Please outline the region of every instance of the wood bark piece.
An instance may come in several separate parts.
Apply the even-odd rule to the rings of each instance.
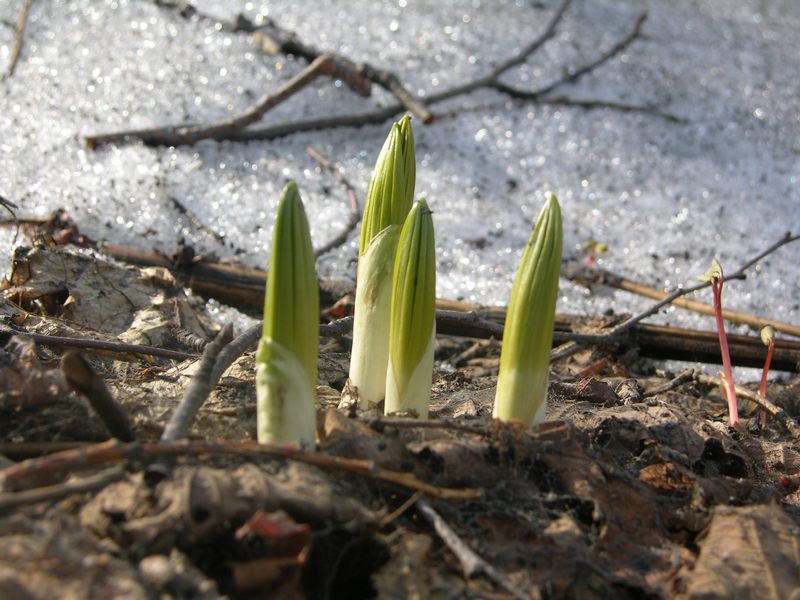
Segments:
[[[102,245],[101,249],[118,260],[146,266],[163,266],[188,278],[188,285],[194,292],[207,297],[212,297],[242,309],[259,314],[263,306],[266,272],[256,269],[206,262],[194,262],[175,264],[163,255],[110,245]],[[716,331],[712,332],[638,323],[633,326],[630,333],[638,345],[640,356],[650,358],[718,363],[721,359]],[[506,309],[498,307],[483,307],[458,301],[438,300],[437,309],[454,311],[437,315],[437,333],[477,338],[501,337]],[[730,335],[729,342],[734,365],[761,368],[767,350],[759,338],[754,336]],[[800,343],[788,340],[776,340],[772,369],[796,372],[800,363]],[[558,344],[571,340],[570,334],[585,325],[589,319],[571,315],[558,315],[555,324],[554,342]],[[320,281],[321,304],[331,304],[350,290],[345,282]],[[607,343],[612,342],[600,333],[597,337]]]

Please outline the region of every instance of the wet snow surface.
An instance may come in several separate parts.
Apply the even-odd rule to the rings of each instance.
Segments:
[[[435,213],[439,272],[438,295],[486,304],[506,304],[515,268],[547,189],[558,193],[565,218],[565,255],[580,259],[582,243],[591,237],[610,246],[599,265],[637,281],[664,288],[688,282],[704,272],[715,255],[730,272],[789,230],[800,232],[800,81],[796,73],[800,33],[800,4],[790,0],[748,2],[740,0],[674,1],[575,0],[553,39],[523,65],[508,72],[502,80],[519,88],[535,88],[593,59],[628,33],[641,9],[649,11],[642,35],[624,52],[575,84],[559,88],[558,95],[643,105],[680,118],[679,124],[654,114],[512,102],[487,89],[432,106],[434,112],[458,111],[458,116],[415,127],[418,165],[417,193],[426,197]],[[289,178],[297,180],[307,207],[316,245],[335,236],[347,219],[348,207],[342,186],[305,153],[309,145],[337,164],[363,197],[375,158],[390,124],[303,133],[264,143],[205,142],[177,149],[144,147],[138,143],[87,150],[81,136],[125,128],[217,120],[241,110],[300,71],[306,63],[287,56],[262,54],[245,34],[220,31],[209,21],[186,19],[149,1],[57,0],[33,4],[16,74],[0,83],[0,193],[19,205],[21,216],[45,216],[58,207],[67,209],[90,238],[170,252],[182,238],[200,251],[265,267],[277,194]],[[539,35],[553,13],[555,2],[482,0],[416,1],[225,2],[197,2],[198,8],[229,21],[240,11],[253,19],[265,14],[309,44],[394,71],[411,90],[425,96],[480,75]],[[800,245],[788,245],[764,262],[744,281],[726,285],[726,306],[798,322],[797,269]],[[395,101],[377,88],[370,99],[358,97],[345,86],[324,77],[268,114],[265,124],[311,116],[360,112]],[[624,292],[588,291],[562,278],[559,312],[638,311],[648,303]],[[357,235],[348,243],[319,262],[320,277],[354,277]],[[20,1],[0,2],[0,66],[9,60]],[[662,322],[713,329],[712,320],[672,309],[656,318]],[[224,246],[177,211],[173,198],[190,210],[211,230],[226,237]],[[13,230],[0,229],[0,255],[9,257]]]

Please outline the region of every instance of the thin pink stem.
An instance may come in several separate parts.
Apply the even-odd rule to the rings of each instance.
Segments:
[[[721,297],[723,282],[721,277],[712,279],[713,301],[713,305],[715,312],[724,371],[727,387],[727,399],[729,410],[730,426],[736,426],[739,424],[738,405],[736,397],[731,363],[728,342],[724,327],[724,322],[722,316]]]
[[[774,341],[770,340],[767,354],[760,384],[760,388],[759,392],[762,397],[766,397],[766,387],[768,374],[771,363],[773,357],[774,347]]]
[[[766,387],[768,374],[774,351],[774,340],[770,339],[767,353],[761,379],[759,393],[762,398],[766,398]],[[767,416],[766,411],[762,410],[760,412],[760,422],[762,426],[766,426]]]

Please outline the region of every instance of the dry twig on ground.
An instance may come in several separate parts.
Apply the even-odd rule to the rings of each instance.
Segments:
[[[416,503],[419,511],[428,521],[442,540],[458,559],[465,576],[469,579],[482,574],[498,585],[504,590],[518,600],[530,600],[541,597],[538,588],[531,588],[530,593],[526,593],[516,587],[501,573],[480,556],[466,544],[441,516],[434,510],[426,499],[420,498]]]
[[[226,455],[253,458],[277,458],[305,463],[329,471],[349,473],[421,492],[431,498],[443,500],[467,500],[481,498],[482,490],[471,488],[442,488],[418,479],[415,475],[376,467],[374,461],[347,458],[302,450],[294,447],[235,440],[158,442],[150,443],[122,443],[112,440],[38,458],[26,460],[0,471],[0,491],[11,491],[25,481],[34,481],[41,476],[75,471],[111,462],[153,460],[163,457],[210,455]]]
[[[321,75],[331,75],[334,65],[333,59],[328,55],[321,55],[301,72],[278,88],[274,93],[266,93],[253,105],[236,116],[213,123],[202,125],[188,125],[159,127],[125,131],[109,134],[84,137],[86,143],[91,149],[104,144],[125,140],[126,138],[138,139],[146,144],[157,145],[178,146],[192,144],[205,139],[221,140],[230,138],[231,134],[237,132],[258,121],[270,110],[301,90]]]
[[[314,71],[311,67],[326,56],[327,62],[323,74],[340,77],[352,86],[353,60],[333,54],[324,54],[305,44],[270,20],[261,25],[257,25],[240,16],[235,25],[225,27],[230,30],[257,33],[278,50],[313,61],[302,73],[286,84],[274,95],[266,94],[258,104],[237,117],[209,126],[178,126],[125,131],[110,134],[85,136],[86,143],[91,148],[108,143],[137,139],[151,145],[171,145],[190,144],[202,139],[241,141],[268,140],[306,131],[381,123],[407,110],[427,124],[435,119],[427,107],[483,88],[494,89],[514,99],[576,106],[582,108],[609,108],[632,112],[647,112],[678,121],[677,117],[661,113],[654,108],[600,100],[572,100],[564,96],[548,96],[551,92],[592,72],[627,48],[639,36],[646,14],[640,14],[630,32],[597,58],[539,89],[528,91],[516,89],[501,82],[500,77],[510,69],[523,63],[553,36],[572,0],[563,0],[541,34],[516,54],[502,62],[488,73],[470,81],[427,96],[425,105],[405,89],[396,75],[369,65],[355,66],[358,75],[385,87],[401,101],[396,105],[356,114],[313,118],[256,128],[249,127],[274,105],[267,102],[271,96],[280,97],[283,89],[290,88],[292,93],[315,78],[307,79],[302,76]],[[158,5],[180,9],[185,17],[198,16],[209,19],[189,3],[161,0]]]
[[[218,380],[212,377],[217,372],[214,368],[221,350],[232,340],[233,326],[229,323],[222,328],[213,341],[206,346],[197,372],[188,385],[182,398],[171,417],[161,437],[161,441],[174,441],[186,437],[200,408],[212,391]]]
[[[23,46],[24,34],[33,0],[23,0],[20,9],[15,28],[15,42],[10,55],[6,73],[4,78],[11,77],[15,70]]]
[[[155,347],[114,341],[96,340],[81,338],[53,336],[20,331],[0,324],[0,342],[4,342],[12,336],[17,336],[28,339],[44,346],[67,347],[111,353],[118,355],[133,355],[152,356],[177,360],[196,359],[199,355]]]
[[[324,168],[331,172],[334,177],[345,189],[349,202],[350,211],[348,220],[341,232],[331,240],[325,244],[317,248],[314,253],[317,258],[329,252],[344,243],[355,228],[361,219],[361,214],[357,197],[353,186],[342,173],[340,169],[315,149],[308,147],[305,151]]]
[[[69,350],[61,357],[61,370],[67,382],[85,396],[112,436],[124,442],[129,442],[135,439],[128,414],[114,398],[104,382],[81,354],[73,350]]]

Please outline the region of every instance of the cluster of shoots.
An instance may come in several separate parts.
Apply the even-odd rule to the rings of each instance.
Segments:
[[[722,375],[725,384],[724,388],[729,410],[729,424],[734,427],[739,424],[738,406],[728,343],[724,325],[721,300],[724,278],[720,263],[714,258],[708,271],[698,279],[711,283],[713,295],[713,304],[724,371]]]
[[[410,118],[406,116],[393,125],[376,161],[366,197],[359,250],[353,331],[353,340],[349,376],[351,388],[357,390],[360,408],[367,409],[377,406],[385,397],[387,371],[389,360],[389,348],[393,279],[398,244],[403,226],[412,206],[416,175],[414,141]]]
[[[368,190],[360,240],[349,387],[357,393],[361,409],[371,409],[383,402],[386,413],[405,412],[426,419],[431,392],[435,337],[435,244],[432,214],[424,198],[413,204],[415,177],[414,139],[409,116],[394,124],[376,162]],[[259,442],[314,446],[316,427],[315,400],[319,319],[318,285],[308,223],[296,185],[291,181],[284,190],[277,209],[264,308],[263,332],[256,355],[257,427]],[[523,256],[512,291],[503,341],[494,416],[504,420],[517,420],[529,425],[543,420],[546,404],[549,360],[562,249],[561,211],[555,196],[549,193]]]

